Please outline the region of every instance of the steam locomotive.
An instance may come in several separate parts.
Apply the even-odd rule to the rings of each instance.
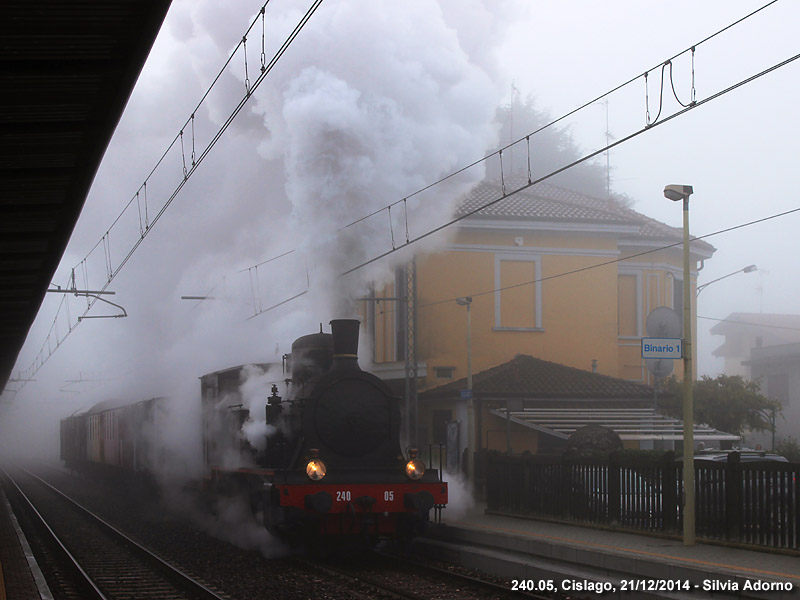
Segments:
[[[238,400],[246,367],[242,366],[201,376],[201,401],[203,417],[203,449],[206,471],[204,486],[209,498],[246,497],[254,514],[272,534],[293,541],[336,539],[373,543],[382,538],[410,538],[422,530],[432,517],[438,521],[449,497],[447,485],[436,470],[426,469],[415,447],[403,452],[400,443],[400,398],[394,396],[383,381],[358,367],[358,320],[331,320],[332,334],[319,332],[296,339],[285,363],[288,393],[282,398],[274,384],[265,406],[266,434],[245,436],[248,425],[258,421]],[[153,399],[126,413],[120,408],[92,411],[62,420],[62,458],[67,462],[101,462],[127,468],[138,468],[130,456],[142,439],[146,421],[119,423],[118,418],[157,415],[161,399]],[[98,449],[96,439],[112,440]],[[128,441],[112,439],[116,435],[129,437]],[[124,447],[129,451],[113,454]]]

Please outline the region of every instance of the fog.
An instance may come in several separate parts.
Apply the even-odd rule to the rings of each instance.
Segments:
[[[381,261],[341,279],[344,271],[392,247],[387,222],[370,219],[343,231],[338,229],[478,159],[500,143],[495,111],[515,94],[534,97],[538,107],[557,117],[652,68],[761,6],[758,2],[738,0],[722,3],[671,2],[663,6],[633,1],[540,3],[460,1],[386,3],[329,0],[323,4],[110,286],[128,318],[84,320],[19,393],[4,392],[9,405],[0,423],[2,444],[55,458],[58,447],[58,419],[108,397],[140,399],[169,395],[185,408],[197,403],[200,375],[237,364],[278,362],[295,337],[315,331],[333,317],[351,316],[367,282],[389,274],[392,260]],[[668,183],[692,184],[691,230],[702,236],[798,207],[794,145],[800,129],[795,113],[798,64],[793,63],[610,150],[612,191],[630,196],[637,211],[680,227],[681,208],[661,195]],[[54,282],[63,285],[142,183],[260,9],[261,3],[175,0],[101,166]],[[723,366],[710,352],[722,342],[707,330],[732,312],[794,313],[799,287],[793,262],[798,215],[787,216],[706,239],[718,249],[699,276],[701,284],[755,263],[759,270],[711,285],[698,300],[698,373],[716,375]],[[797,4],[780,2],[696,50],[695,77],[698,100],[796,54]],[[646,124],[644,85],[590,106],[563,123],[583,152],[590,153]],[[244,89],[244,64],[236,62],[193,120],[198,145],[222,124]],[[452,183],[443,194],[416,197],[409,205],[409,227],[418,233],[448,214],[457,195],[483,174],[479,167]],[[269,56],[307,8],[306,3],[274,0],[265,12]],[[15,373],[33,363],[53,321],[60,298],[48,296],[17,362]],[[249,40],[249,79],[259,74],[260,28]],[[688,98],[690,64],[675,60],[678,94]],[[649,110],[656,115],[660,71],[653,69],[649,81]],[[89,286],[102,284],[102,262],[89,264]],[[298,299],[256,317],[261,310],[305,291]],[[404,221],[395,215],[392,232],[404,239]],[[292,250],[296,251],[254,271],[247,268]],[[191,436],[175,444],[193,457]],[[113,309],[97,304],[90,314],[113,314]],[[210,296],[206,301],[181,300],[181,296]],[[156,180],[149,190],[154,202],[159,192]],[[73,320],[81,302],[73,298]],[[115,245],[111,261],[122,258]]]
[[[695,187],[690,202],[691,234],[702,236],[800,207],[794,180],[795,141],[800,130],[794,108],[799,65],[794,62],[610,150],[612,191],[629,195],[636,210],[675,227],[682,227],[681,206],[664,198],[661,192],[666,184],[687,184]],[[560,116],[649,69],[649,106],[652,119],[658,110],[660,71],[656,66],[766,4],[760,1],[643,3],[619,0],[604,4],[582,1],[537,7],[530,17],[514,23],[502,53],[514,67],[514,83],[522,94],[533,93],[539,105]],[[722,372],[723,362],[711,354],[725,339],[710,335],[709,329],[734,312],[795,314],[800,284],[793,262],[800,215],[793,214],[705,239],[718,249],[700,273],[699,285],[755,264],[758,271],[738,274],[709,286],[698,298],[698,373],[714,376]],[[779,2],[696,48],[694,69],[697,101],[796,55],[800,49],[792,32],[800,14],[797,3]],[[645,125],[645,85],[640,79],[630,90],[609,96],[608,123],[612,141]],[[592,105],[568,121],[571,133],[587,152],[606,146],[606,105]],[[674,61],[676,91],[683,102],[688,103],[692,65],[687,54]],[[665,114],[679,108],[665,82]]]
[[[169,396],[179,421],[189,423],[199,402],[199,375],[242,363],[279,363],[293,340],[335,317],[354,316],[357,298],[368,292],[367,283],[391,274],[391,259],[342,278],[340,273],[392,247],[386,221],[368,220],[342,231],[338,229],[473,160],[497,142],[494,117],[505,88],[492,56],[502,32],[501,15],[474,1],[467,12],[460,3],[409,2],[394,7],[359,1],[325,3],[315,14],[154,227],[154,217],[186,169],[224,123],[260,69],[261,27],[252,31],[246,72],[241,52],[197,111],[196,104],[262,5],[242,1],[233,8],[213,2],[177,2],[173,4],[101,166],[54,282],[67,287],[73,275],[78,288],[99,289],[143,232],[148,235],[108,288],[128,318],[83,320],[57,349],[48,341],[47,362],[11,401],[3,420],[2,444],[54,458],[58,455],[58,419],[111,396],[136,401],[157,396]],[[56,314],[59,340],[87,306],[86,299],[68,297],[69,311],[56,311],[62,299],[48,296],[19,359],[18,370],[34,362]],[[407,220],[394,220],[391,228],[417,230],[450,214],[456,197],[484,174],[478,169],[450,183],[446,196],[408,201]],[[264,23],[264,53],[270,58],[308,7],[303,2],[270,3]],[[199,440],[188,424],[172,443],[171,474],[182,465],[196,473]],[[150,170],[181,127],[185,134],[149,178]],[[493,22],[493,40],[473,40],[474,29]],[[97,302],[90,315],[112,315],[120,311]],[[290,251],[295,251],[255,272],[246,268]],[[255,314],[303,291],[304,295],[274,311]],[[135,193],[135,202],[111,230],[107,229]],[[205,301],[182,300],[180,296],[207,296]]]

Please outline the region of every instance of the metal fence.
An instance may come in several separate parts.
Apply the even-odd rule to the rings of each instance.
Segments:
[[[568,459],[556,456],[483,454],[481,464],[485,476],[488,511],[549,519],[614,526],[648,532],[682,533],[682,463],[670,452],[655,456],[641,456],[617,452],[604,459]],[[738,453],[731,453],[727,463],[696,460],[696,529],[697,537],[800,550],[800,463],[760,462],[740,462]]]

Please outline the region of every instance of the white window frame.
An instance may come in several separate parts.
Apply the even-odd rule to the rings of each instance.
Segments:
[[[643,301],[642,278],[642,274],[641,270],[618,268],[618,276],[635,276],[636,296],[635,302],[636,312],[636,334],[632,336],[623,336],[618,334],[618,339],[622,340],[641,339],[643,336]],[[616,301],[619,303],[619,296]]]
[[[501,331],[543,331],[542,304],[541,255],[495,253],[494,260],[494,283],[495,319],[494,330]],[[534,262],[534,271],[536,279],[534,285],[534,327],[506,327],[502,325],[501,302],[501,262]]]

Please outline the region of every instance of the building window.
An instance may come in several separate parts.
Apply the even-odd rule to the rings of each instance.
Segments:
[[[454,367],[434,367],[434,374],[437,379],[453,379],[454,373]]]
[[[618,337],[636,337],[639,332],[638,321],[639,323],[638,298],[638,279],[636,275],[630,274],[620,274],[618,277]]]
[[[377,290],[371,292],[367,319],[369,332],[373,340],[373,362],[380,363],[402,362],[406,359],[407,331],[407,274],[405,266],[400,266],[395,269],[394,281]]]
[[[539,257],[512,255],[495,255],[495,329],[526,330],[540,329],[542,325],[541,290],[541,262]]]

